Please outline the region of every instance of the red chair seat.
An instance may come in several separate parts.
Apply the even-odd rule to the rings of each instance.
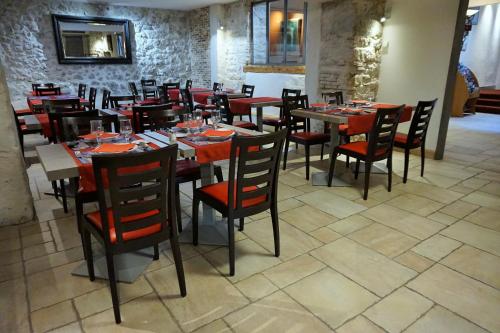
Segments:
[[[298,140],[296,141],[307,142],[326,142],[330,140],[330,136],[328,134],[317,132],[299,132],[297,133],[292,133],[290,136],[290,140],[293,141]]]
[[[228,181],[224,181],[218,183],[202,187],[200,191],[209,196],[213,198],[228,207]],[[262,195],[257,197],[249,199],[243,200],[242,204],[243,208],[257,205],[266,201],[266,195]],[[243,192],[248,192],[256,190],[258,188],[255,186],[244,187]],[[236,198],[234,198],[235,208],[236,206]],[[236,193],[236,183],[235,185],[234,193]]]
[[[400,133],[396,133],[395,136],[395,143],[398,143],[402,145],[406,145],[407,143],[408,138],[407,134]],[[413,145],[418,145],[420,144],[420,140],[417,138],[415,138],[413,142]]]
[[[22,109],[18,110],[15,110],[16,115],[19,116],[31,115],[32,113],[33,112],[29,109]]]
[[[181,111],[185,109],[185,107],[183,106],[177,105],[173,105],[172,108],[173,111]]]
[[[348,151],[361,155],[367,155],[368,151],[368,142],[366,141],[357,141],[359,142],[354,142],[345,144],[338,147],[338,149],[346,151]],[[385,149],[380,149],[376,152],[376,156],[382,155],[385,151]]]
[[[339,127],[339,133],[342,135],[347,135],[348,127],[348,125],[346,124],[340,124]]]
[[[158,223],[145,228],[133,231],[123,233],[123,240],[127,241],[140,238],[154,234],[161,231],[161,225],[162,224]],[[159,214],[159,210],[153,210],[148,212],[140,214],[128,216],[122,219],[122,223],[133,223],[134,221]],[[109,226],[109,233],[112,244],[116,243],[116,233],[114,225],[114,220],[112,210],[111,208],[108,208],[107,213],[108,222]],[[87,218],[91,223],[102,231],[103,230],[101,216],[99,211],[95,211],[97,212],[90,213],[86,215]]]
[[[239,121],[233,121],[233,124],[231,125],[238,127],[248,129],[256,129],[258,128],[257,125],[251,122]]]
[[[183,160],[178,160],[176,163],[176,176],[184,177],[193,175],[194,174],[199,174],[200,172],[200,164],[197,162],[193,160],[189,159],[185,159]]]

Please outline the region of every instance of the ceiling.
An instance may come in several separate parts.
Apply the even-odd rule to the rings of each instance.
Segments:
[[[72,0],[77,2],[106,4],[120,6],[132,6],[136,7],[157,8],[167,9],[174,10],[188,10],[205,7],[210,5],[217,4],[230,3],[236,0]]]
[[[487,5],[492,4],[500,3],[500,0],[469,0],[469,7],[474,7]]]

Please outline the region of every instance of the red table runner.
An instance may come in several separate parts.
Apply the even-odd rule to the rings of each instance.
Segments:
[[[199,92],[193,94],[193,100],[198,103],[203,104],[208,104],[208,97],[212,96],[215,93],[211,92]]]
[[[230,100],[230,106],[232,114],[246,115],[250,114],[251,110],[251,104],[261,102],[281,102],[282,100],[281,98],[267,97],[258,97],[254,98],[246,98],[234,99]]]

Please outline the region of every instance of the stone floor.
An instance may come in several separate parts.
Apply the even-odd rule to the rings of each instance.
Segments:
[[[355,186],[339,188],[314,187],[304,179],[303,155],[292,153],[290,167],[280,175],[279,198],[282,249],[280,258],[274,258],[270,219],[267,213],[248,219],[245,232],[237,233],[236,275],[228,278],[227,251],[222,247],[181,245],[188,295],[180,299],[171,253],[163,249],[160,261],[152,263],[144,274],[132,284],[119,284],[123,323],[118,327],[114,323],[110,296],[106,282],[71,276],[70,271],[82,262],[82,252],[73,213],[63,214],[60,202],[43,193],[51,189],[32,151],[28,152],[29,176],[39,221],[19,226],[0,228],[0,332],[122,332],[148,331],[165,332],[332,332],[500,332],[500,116],[478,115],[451,121],[445,161],[426,160],[425,178],[419,176],[419,156],[412,156],[409,182],[403,185],[400,177],[403,167],[401,153],[395,155],[395,183],[391,194],[386,191],[384,175],[373,175],[368,201],[361,199],[362,180],[354,181],[351,175],[346,176]],[[182,200],[184,218],[188,221],[191,208],[189,186],[183,189]],[[28,138],[28,146],[40,143],[38,137]],[[315,159],[314,169],[322,168],[326,164]]]

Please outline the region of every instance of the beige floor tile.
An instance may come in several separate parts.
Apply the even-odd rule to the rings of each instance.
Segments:
[[[307,252],[322,245],[322,243],[300,230],[281,220],[280,223],[280,244],[281,248],[280,253],[280,259],[284,260],[288,260]],[[265,219],[253,222],[245,227],[245,234],[250,238],[268,250],[269,252],[274,253],[274,243],[271,220],[269,217]]]
[[[391,260],[376,252],[358,244],[353,241],[346,238],[342,238],[311,252],[311,255],[365,287],[379,296],[385,296],[402,285],[407,281],[416,275],[416,272]]]
[[[385,331],[361,315],[348,322],[336,330],[337,333],[384,333]]]
[[[461,182],[462,179],[448,176],[441,174],[433,172],[425,171],[424,177],[420,177],[420,168],[418,168],[418,171],[413,174],[410,171],[409,179],[417,182],[421,182],[437,186],[443,188],[448,188]]]
[[[422,296],[404,287],[403,287],[385,298],[378,303],[367,310],[364,314],[367,318],[391,333],[401,332],[428,310],[432,307],[433,303]]]
[[[274,249],[272,253],[265,249],[254,241],[250,239],[246,239],[236,243],[235,248],[235,266],[236,274],[233,276],[228,276],[229,272],[229,268],[228,247],[222,247],[206,254],[206,258],[220,273],[228,278],[233,283],[243,280],[254,274],[259,273],[282,262],[274,255]]]
[[[174,265],[147,274],[147,278],[164,301],[166,305],[184,330],[191,331],[215,320],[221,318],[227,314],[248,304],[248,300],[213,267],[207,261],[201,257],[197,256],[183,263],[185,274],[187,290],[187,297],[181,298],[179,292],[179,288]]]
[[[48,231],[50,230],[47,222],[40,222],[36,221],[36,222],[25,224],[21,227],[20,228],[20,232],[22,237],[28,236],[29,235],[36,234]]]
[[[323,227],[309,233],[309,234],[318,240],[326,244],[336,240],[337,239],[343,237],[340,234],[327,227]]]
[[[10,252],[12,251],[21,249],[21,242],[19,238],[20,237],[15,236],[14,237],[1,240],[2,244],[0,251],[0,254],[4,255],[2,254],[5,252]]]
[[[50,333],[82,333],[83,331],[81,328],[79,323],[78,322],[74,322],[74,323],[69,324],[56,329],[50,331]]]
[[[443,207],[443,204],[433,201],[424,197],[419,196],[411,194],[404,194],[388,201],[386,203],[395,207],[406,210],[413,213],[423,216],[427,216]]]
[[[310,311],[327,323],[330,327],[335,328],[340,326],[346,321],[361,313],[379,299],[376,296],[329,268],[326,268],[309,276],[286,288],[285,291]]]
[[[82,248],[74,248],[69,250],[65,251],[58,252],[44,256],[35,258],[25,261],[24,265],[25,265],[26,274],[28,275],[45,270],[66,264],[72,262],[78,261],[83,259],[83,252]]]
[[[250,277],[235,284],[238,289],[253,302],[259,299],[269,295],[279,289],[267,279],[263,274],[257,274]]]
[[[462,185],[476,190],[481,188],[490,182],[489,180],[482,179],[475,177],[468,179],[463,181],[461,184]]]
[[[1,282],[18,278],[23,276],[23,263],[21,262],[17,262],[17,263],[6,265],[0,268],[0,282]]]
[[[362,213],[362,215],[373,220],[411,236],[422,240],[427,238],[445,227],[445,226],[437,222],[431,220],[395,207],[385,204],[381,204]]]
[[[412,281],[408,284],[409,288],[413,289],[441,305],[483,327],[491,331],[496,332],[500,332],[500,318],[498,315],[500,307],[500,291],[499,291],[459,273],[449,269],[444,266],[437,264]]]
[[[441,212],[451,216],[461,219],[468,215],[480,207],[479,205],[472,204],[465,201],[459,200],[447,206],[446,206],[439,211]]]
[[[374,221],[367,218],[361,215],[357,214],[341,220],[330,225],[328,227],[332,229],[338,233],[342,235],[347,235],[355,231],[363,228],[368,226],[374,222]]]
[[[394,189],[403,191],[407,193],[423,196],[434,201],[439,202],[444,204],[448,204],[461,198],[463,194],[442,188],[437,187],[430,184],[426,184],[412,181],[409,181],[405,184],[398,184],[394,186]]]
[[[304,205],[304,203],[294,198],[290,198],[282,201],[279,201],[277,205],[278,209],[278,212],[281,213]]]
[[[498,196],[483,192],[479,191],[477,191],[468,195],[461,199],[464,201],[484,207],[490,208],[493,209],[500,210],[500,197]]]
[[[0,332],[30,332],[30,327],[28,315],[28,304],[26,300],[26,290],[24,280],[25,279],[21,278],[20,279],[12,280],[0,283],[0,307],[1,311],[0,318]]]
[[[21,250],[13,250],[15,251],[3,252],[0,255],[0,266],[8,265],[17,263],[22,261],[22,259]]]
[[[496,210],[484,207],[481,208],[464,218],[465,220],[484,227],[500,232],[500,213]]]
[[[280,214],[280,218],[303,231],[308,232],[312,231],[321,227],[325,226],[338,220],[337,218],[329,214],[327,214],[319,210],[307,205],[289,210],[285,212]]]
[[[500,290],[500,257],[495,256],[488,253],[466,245],[451,254],[440,262],[441,263],[455,270],[472,277]]]
[[[389,257],[393,257],[402,254],[419,242],[419,240],[378,223],[374,223],[367,227],[350,234],[349,238],[368,247]]]
[[[300,176],[295,174],[291,172],[286,172],[288,173],[280,173],[279,178],[280,183],[282,183],[292,187],[296,187],[308,184],[308,182],[305,178],[304,176]]]
[[[73,298],[91,291],[101,288],[106,285],[106,282],[97,279],[92,282],[88,278],[82,277],[77,277],[70,274],[75,267],[81,264],[81,262],[76,262],[57,267],[53,269],[33,274],[27,277],[28,285],[28,293],[30,300],[30,305],[32,311],[61,302],[62,301]]]
[[[353,202],[349,200],[325,190],[315,191],[316,192],[309,193],[296,197],[296,199],[300,200],[313,207],[338,218],[345,218],[349,216],[360,212],[366,209],[366,207],[362,205]]]
[[[464,221],[460,221],[455,224],[442,231],[441,234],[454,239],[473,246],[496,255],[500,257],[500,232],[495,231]]]
[[[117,327],[115,322],[112,308],[106,311],[87,318],[81,322],[85,332],[115,332],[118,330],[125,332],[182,332],[175,322],[170,314],[162,303],[153,292],[152,293],[120,306],[122,323]]]
[[[3,245],[3,241],[7,240],[18,239],[19,237],[19,227],[17,226],[4,226],[0,227],[0,240],[2,240]],[[1,252],[4,250],[2,249],[0,251]]]
[[[433,236],[414,247],[412,250],[414,252],[435,261],[439,261],[450,253],[454,250],[462,245],[462,243],[452,239],[443,236],[438,234]]]
[[[436,306],[427,313],[420,319],[410,326],[404,333],[487,333],[487,331],[460,317],[440,306]]]
[[[81,241],[81,237],[78,231],[75,216],[68,216],[70,217],[61,218],[56,220],[48,221],[58,250],[59,251],[70,249],[75,247],[82,246]]]
[[[79,314],[80,318],[84,318],[96,313],[101,312],[112,307],[112,303],[110,291],[108,287],[105,287],[77,297],[74,300],[75,307]],[[133,284],[125,283],[118,283],[118,292],[120,303],[124,303],[152,292],[151,287],[141,275]]]
[[[408,251],[397,257],[393,259],[401,264],[414,270],[419,273],[425,270],[431,266],[435,262],[431,260],[416,253],[412,251]]]
[[[50,231],[44,231],[44,232],[27,235],[22,237],[22,239],[21,239],[23,247],[27,247],[52,241],[52,236]]]
[[[69,209],[68,213],[64,213],[63,207],[61,202],[52,197],[49,198],[35,201],[34,200],[34,205],[38,220],[41,222],[67,217],[73,215],[73,212],[71,207],[72,201],[68,199],[68,209]]]
[[[331,332],[331,330],[324,324],[282,291],[277,292],[261,300],[235,312],[224,318],[234,332],[268,332],[272,333],[281,332]]]
[[[23,259],[26,260],[48,255],[56,252],[56,248],[54,242],[46,242],[48,243],[44,243],[28,247],[23,249]]]
[[[226,332],[227,333],[231,332],[231,330],[227,324],[221,319],[218,319],[213,322],[202,327],[194,331],[194,333],[222,333]]]
[[[303,192],[295,188],[282,183],[280,183],[278,193],[278,201],[280,201],[299,196],[299,195],[303,194]]]
[[[72,302],[68,300],[33,312],[31,313],[31,317],[34,333],[41,333],[58,327],[63,326],[77,320],[77,316],[73,308]]]
[[[276,285],[280,288],[283,288],[293,283],[326,267],[323,263],[317,260],[309,255],[305,254],[267,270],[263,274]]]
[[[440,223],[444,225],[450,225],[456,222],[458,219],[456,218],[440,212],[436,212],[426,217],[432,220]]]
[[[481,191],[497,196],[500,196],[500,182],[492,182],[488,184],[482,187],[481,186]]]

